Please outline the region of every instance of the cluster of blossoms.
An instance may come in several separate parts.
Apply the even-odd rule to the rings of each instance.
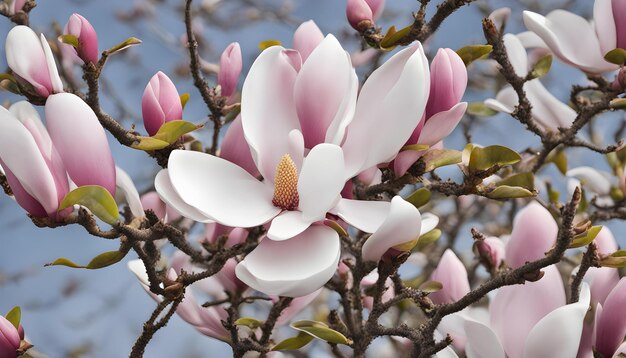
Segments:
[[[426,256],[414,248],[422,238],[435,232],[440,219],[432,213],[420,213],[419,206],[399,195],[367,197],[360,193],[393,177],[411,176],[426,156],[443,149],[443,140],[453,132],[469,108],[463,100],[468,82],[467,62],[451,48],[438,48],[430,63],[419,40],[394,53],[361,83],[355,68],[364,52],[351,56],[332,34],[325,35],[312,20],[297,27],[291,48],[276,45],[264,48],[247,72],[239,98],[237,87],[243,66],[240,44],[232,43],[222,53],[213,94],[225,106],[241,107],[222,138],[220,149],[210,154],[189,144],[196,139],[187,131],[171,141],[165,166],[155,175],[154,190],[140,196],[129,176],[114,163],[99,109],[76,94],[65,92],[49,42],[25,25],[14,26],[6,38],[6,57],[16,86],[28,99],[0,109],[0,172],[10,188],[6,190],[33,219],[51,226],[76,221],[78,203],[64,204],[74,189],[95,186],[127,203],[133,218],[112,225],[125,236],[158,224],[164,237],[136,242],[139,252],[159,250],[165,243],[164,226],[188,229],[199,222],[205,226],[198,245],[174,244],[178,250],[168,258],[129,260],[128,266],[151,297],[159,303],[175,301],[167,295],[179,288],[175,312],[202,334],[233,344],[229,300],[261,291],[272,303],[291,298],[275,320],[276,327],[289,323],[319,297],[333,279],[340,280],[348,291],[357,293],[358,306],[375,313],[378,305],[393,301],[402,285],[398,275],[378,281],[385,263],[399,259],[414,264],[440,287],[420,298],[424,308],[452,305],[474,292],[465,264],[451,248],[444,250],[434,271],[424,272]],[[441,318],[433,332],[438,339],[450,338],[453,344],[438,352],[437,357],[550,357],[557,347],[562,357],[619,356],[626,353],[626,281],[614,267],[588,267],[576,299],[567,301],[564,281],[556,264],[549,264],[517,283],[492,290],[487,308],[467,305]],[[608,52],[626,46],[626,0],[595,0],[593,23],[560,9],[544,16],[526,11],[523,20],[530,32],[501,36],[505,55],[517,77],[524,79],[523,92],[532,109],[530,115],[540,132],[556,136],[577,121],[578,112],[552,95],[533,73],[536,61],[547,53],[594,76],[621,68],[605,59]],[[473,252],[492,277],[509,272],[546,257],[557,245],[560,226],[542,202],[533,200],[516,214],[510,235],[475,237]],[[170,78],[160,71],[148,81],[140,101],[144,127],[150,137],[135,136],[138,142],[147,139],[162,143],[171,125],[182,124],[185,101]],[[58,46],[64,58],[88,71],[101,70],[96,31],[84,17],[73,13],[65,27]],[[595,168],[579,167],[565,172],[574,193],[582,185],[608,206],[623,202],[626,191],[626,168],[620,168],[617,184]],[[350,26],[362,33],[375,29],[385,1],[348,0],[346,10]],[[202,275],[206,268],[198,258],[215,256],[211,249],[229,250],[249,244],[252,233],[261,233],[250,250],[227,257],[215,274],[188,285],[181,283],[191,275]],[[15,357],[23,344],[24,331],[0,315],[0,357]],[[483,103],[491,109],[515,115],[519,110],[521,91],[511,83]],[[457,163],[467,176],[481,172],[480,185],[503,180],[495,175],[504,161],[475,170],[475,159],[460,151]],[[603,259],[619,250],[610,229],[604,227],[587,244]],[[505,23],[509,10],[499,10],[489,17],[495,22]],[[356,252],[344,249],[353,236],[361,243]],[[622,73],[610,87],[623,92]],[[15,0],[8,11],[15,14],[25,3]],[[207,296],[217,304],[200,305],[200,296]],[[367,272],[356,281],[354,264]],[[367,292],[382,287],[383,291],[376,299]],[[34,104],[43,106],[45,126]],[[266,333],[249,332],[258,342]],[[162,276],[157,283],[149,273],[158,272]],[[165,147],[147,149],[152,155]]]

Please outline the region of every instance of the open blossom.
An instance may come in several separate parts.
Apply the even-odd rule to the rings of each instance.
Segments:
[[[150,135],[155,135],[161,126],[165,123],[174,120],[178,120],[182,119],[182,112],[183,110],[179,94],[173,82],[163,72],[159,71],[151,78],[143,93],[142,102],[142,113],[144,126]]]
[[[5,44],[5,49],[8,65],[11,69],[18,80],[23,80],[29,83],[40,96],[46,97],[53,93],[58,93],[63,92],[63,85],[57,70],[53,55],[49,45],[44,35],[38,37],[33,30],[26,26],[20,25],[15,27],[8,33]]]
[[[82,61],[96,63],[98,62],[98,41],[96,31],[88,21],[82,16],[80,14],[74,13],[70,17],[64,28],[64,34],[74,35],[78,41],[78,46],[76,49],[71,45],[63,43],[60,46],[71,48],[74,54],[78,56]]]
[[[49,217],[56,220],[61,218],[57,212],[60,202],[70,190],[70,180],[77,186],[90,185],[100,185],[114,195],[116,182],[115,166],[104,130],[89,106],[74,94],[62,93],[49,96],[45,106],[46,126],[44,127],[35,108],[25,101],[16,103],[8,110],[0,107],[0,161],[16,200],[22,207],[35,217]]]
[[[622,0],[595,0],[593,13],[594,21],[589,21],[577,15],[564,10],[555,10],[545,16],[529,11],[525,11],[523,16],[526,27],[541,39],[534,42],[538,45],[547,47],[563,62],[579,68],[588,73],[597,74],[618,69],[619,66],[608,62],[603,58],[606,53],[616,48],[626,48],[626,3]]]
[[[0,357],[5,358],[14,358],[18,356],[16,352],[20,346],[22,340],[24,336],[24,332],[19,330],[15,328],[15,326],[4,317],[0,315]]]
[[[524,83],[524,89],[527,97],[532,107],[532,118],[543,128],[554,131],[559,127],[568,128],[572,123],[576,117],[576,112],[571,108],[553,96],[543,85],[539,79],[534,79]],[[529,65],[528,56],[519,38],[512,34],[505,34],[503,38],[509,59],[517,75],[524,78],[529,73]],[[486,105],[495,110],[507,113],[512,113],[517,105],[519,100],[515,91],[510,85],[508,85],[498,92],[495,99],[489,99],[485,101]]]
[[[422,144],[433,146],[451,133],[460,121],[467,107],[467,102],[460,102],[467,85],[467,73],[465,65],[460,57],[451,48],[439,49],[430,66],[430,92],[424,118],[413,132],[405,145]],[[400,152],[394,161],[394,170],[397,176],[403,175],[408,169],[425,152],[421,151],[408,150]]]
[[[346,181],[363,171],[393,158],[417,125],[425,109],[429,85],[428,65],[421,46],[417,44],[399,52],[372,74],[363,87],[357,100],[358,81],[347,54],[334,36],[328,35],[311,53],[304,63],[297,51],[275,46],[263,51],[253,65],[243,87],[241,115],[243,132],[263,181],[259,180],[240,167],[220,158],[198,152],[174,151],[170,157],[167,170],[160,172],[154,184],[164,200],[186,216],[207,221],[212,220],[231,227],[252,227],[271,222],[266,239],[236,267],[238,277],[255,289],[271,294],[294,296],[306,295],[322,286],[334,274],[340,255],[339,237],[334,230],[319,224],[330,213],[366,232],[372,233],[380,228],[390,211],[391,203],[342,199],[340,195]],[[413,235],[418,221],[413,220],[410,224],[400,226],[399,235]],[[381,118],[388,118],[386,126],[375,125]],[[379,139],[374,142],[366,141],[374,135]]]
[[[218,73],[218,83],[221,87],[221,92],[222,96],[229,97],[236,91],[237,84],[242,68],[242,60],[241,49],[239,43],[234,42],[227,47],[222,54],[220,60],[220,69]]]

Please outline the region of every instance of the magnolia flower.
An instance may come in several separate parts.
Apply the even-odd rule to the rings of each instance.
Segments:
[[[439,304],[451,303],[457,301],[471,291],[465,266],[451,249],[447,249],[444,253],[438,265],[431,275],[429,279],[442,283],[442,289],[429,295],[429,297],[434,303]]]
[[[72,35],[76,37],[78,41],[78,45],[76,48],[70,44],[61,43],[60,46],[72,49],[73,53],[84,62],[88,62],[97,63],[99,58],[98,49],[98,41],[96,31],[88,21],[82,16],[80,14],[74,13],[70,17],[64,28],[64,34],[68,35]]]
[[[21,344],[24,334],[23,330],[19,330],[15,328],[15,326],[4,317],[0,315],[0,357],[7,358],[12,358],[17,357],[17,351]]]
[[[616,48],[626,48],[626,3],[621,0],[596,0],[594,6],[594,20],[590,22],[575,14],[562,10],[555,10],[545,16],[529,11],[524,11],[523,17],[526,27],[537,35],[554,54],[563,62],[576,67],[591,74],[600,74],[604,72],[616,70],[619,66],[608,62],[603,58],[606,53]]]
[[[155,135],[163,124],[170,121],[182,119],[182,112],[183,110],[179,94],[173,82],[163,72],[159,71],[151,78],[143,93],[142,102],[142,114],[145,128],[150,135]]]
[[[225,97],[230,97],[236,90],[237,84],[242,68],[242,57],[239,43],[234,42],[227,47],[222,54],[220,60],[220,69],[218,73],[218,83],[221,87],[221,95]]]
[[[532,118],[541,126],[547,130],[557,130],[558,127],[567,128],[571,125],[576,116],[576,112],[571,108],[554,97],[541,83],[539,79],[534,79],[524,84],[524,89],[527,97],[532,106]],[[524,78],[527,74],[529,69],[528,57],[522,44],[517,36],[510,34],[505,34],[503,38],[509,59],[517,75]],[[511,86],[505,86],[497,95],[495,99],[489,99],[485,101],[486,105],[494,110],[509,113],[513,112],[518,103],[518,97],[514,90]]]
[[[618,353],[618,349],[623,342],[626,334],[626,311],[623,309],[626,304],[626,278],[622,278],[609,294],[603,304],[597,303],[594,333],[592,344],[595,351],[599,352],[604,357],[611,357]]]
[[[40,96],[46,97],[53,93],[59,93],[63,92],[63,85],[59,76],[51,49],[43,33],[40,38],[27,26],[20,25],[14,27],[8,34],[6,39],[5,48],[7,63],[18,80],[22,80],[28,82]]]
[[[218,339],[226,342],[230,340],[230,333],[222,326],[221,321],[227,319],[228,315],[225,309],[220,305],[216,305],[204,308],[198,303],[192,290],[190,287],[186,287],[183,300],[177,307],[176,312],[183,320],[191,325],[197,330],[204,335]],[[149,281],[144,264],[141,260],[133,260],[128,262],[128,267],[139,280],[145,291],[157,302],[161,302],[163,298],[153,293],[149,289]],[[170,268],[168,272],[167,278],[172,281],[176,280],[178,274],[174,268]]]
[[[467,107],[467,102],[459,102],[464,94],[467,83],[467,73],[465,65],[456,52],[448,48],[439,49],[430,66],[430,91],[424,119],[413,132],[406,145],[421,144],[433,146],[451,133],[463,116]],[[404,175],[408,169],[425,152],[412,150],[407,150],[399,153],[394,162],[394,170],[397,176]]]
[[[379,17],[383,10],[385,1],[383,0],[347,0],[346,15],[351,26],[356,30],[361,31],[374,24],[374,21]],[[364,21],[366,25],[363,24]]]
[[[429,85],[427,61],[419,44],[400,51],[371,75],[356,100],[358,81],[348,56],[334,36],[328,35],[301,64],[299,52],[276,46],[264,50],[253,64],[242,90],[241,117],[244,136],[252,152],[256,167],[265,180],[261,181],[242,168],[223,159],[197,152],[173,151],[169,159],[168,169],[160,172],[154,183],[163,200],[188,217],[198,221],[214,221],[230,227],[252,227],[271,222],[265,240],[237,266],[237,276],[252,287],[269,294],[296,296],[305,295],[321,287],[334,273],[339,259],[340,247],[338,235],[334,230],[317,224],[329,213],[366,232],[372,233],[380,229],[390,212],[391,203],[342,199],[340,195],[346,181],[368,168],[392,159],[405,142],[424,112]],[[393,235],[410,236],[405,241],[413,240],[419,220],[399,227]],[[383,117],[389,119],[383,127],[375,124]],[[365,139],[377,137],[373,143]]]
[[[77,186],[90,185],[100,185],[115,195],[116,175],[115,166],[104,130],[89,106],[74,94],[62,93],[49,96],[45,106],[46,122],[47,129],[43,125],[35,108],[25,101],[16,103],[8,111],[0,107],[0,163],[6,174],[8,182],[18,203],[34,217],[49,217],[55,220],[61,220],[60,215],[57,211],[61,201],[69,191],[71,185],[68,178]]]

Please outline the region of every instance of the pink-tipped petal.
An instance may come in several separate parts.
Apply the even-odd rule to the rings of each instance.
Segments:
[[[515,268],[522,266],[525,262],[539,259],[545,256],[545,254],[555,242],[558,231],[558,226],[548,210],[536,202],[533,201],[523,209],[519,211],[515,218],[512,231],[511,236],[506,246],[506,262],[510,267]]]
[[[595,335],[595,349],[605,357],[610,357],[622,343],[626,334],[626,311],[624,308],[626,305],[626,278],[622,278],[619,282],[607,297],[602,308],[602,313],[596,318],[597,324]]]
[[[143,93],[142,100],[142,115],[145,128],[150,135],[154,135],[163,124],[170,121],[182,119],[182,106],[179,94],[174,84],[168,76],[159,71],[151,78]]]
[[[429,295],[429,297],[434,303],[438,304],[451,303],[457,301],[469,292],[470,288],[466,269],[464,265],[451,249],[447,249],[444,253],[437,267],[430,276],[430,280],[441,282],[444,285],[442,289]]]
[[[321,288],[333,275],[339,262],[341,247],[338,235],[334,230],[325,226],[313,225],[297,236],[285,241],[262,240],[257,247],[240,262],[236,269],[237,277],[251,287],[266,294],[292,297],[305,296]]]
[[[385,4],[385,0],[365,0],[372,12],[373,18],[374,20],[378,19],[381,15],[384,9]]]
[[[293,96],[294,86],[297,73],[281,46],[273,46],[262,52],[253,64],[244,83],[242,91],[241,114],[244,135],[252,151],[254,159],[260,172],[266,180],[273,182],[276,168],[282,156],[289,151],[288,135],[294,129],[300,129]]]
[[[243,67],[241,49],[239,43],[233,42],[223,52],[220,59],[220,69],[218,73],[218,83],[221,87],[221,92],[222,96],[229,97],[235,93],[240,74]]]
[[[363,21],[368,21],[373,22],[373,15],[372,10],[368,4],[365,0],[347,0],[346,14],[348,21],[353,28],[357,30],[361,30],[359,24]]]
[[[240,166],[253,176],[258,176],[259,172],[253,160],[250,148],[245,140],[241,120],[241,116],[237,116],[229,126],[224,136],[220,151],[220,157]]]
[[[11,29],[7,36],[5,44],[5,49],[8,66],[12,69],[15,74],[27,81],[34,87],[38,94],[45,97],[53,92],[53,87],[46,57],[43,50],[41,41],[32,29],[26,26],[18,25]]]
[[[55,63],[54,56],[47,40],[43,34],[41,34],[40,37],[41,44],[44,54],[46,60],[46,64],[48,68],[48,72],[50,76],[50,80],[52,87],[52,93],[63,93],[63,85]]]
[[[69,176],[77,186],[89,185],[99,185],[105,188],[113,195],[115,194],[115,182],[116,174],[115,165],[104,130],[93,111],[84,101],[74,94],[66,93],[59,93],[49,97],[45,106],[46,122],[50,136],[64,163]]]
[[[156,191],[151,191],[144,194],[140,197],[141,204],[144,210],[152,210],[157,217],[162,220],[165,218],[166,212],[166,205],[161,199],[159,195]]]
[[[341,198],[335,207],[330,210],[331,213],[336,215],[349,224],[365,232],[372,233],[376,231],[383,223],[390,209],[391,202],[381,201],[369,201],[345,199]]]
[[[99,58],[97,33],[91,24],[82,15],[75,13],[70,16],[65,28],[64,34],[69,34],[75,36],[78,40],[78,48],[74,48],[73,46],[65,44],[61,44],[62,47],[70,46],[76,53],[81,60],[85,62],[97,63]]]
[[[614,21],[617,40],[617,43],[615,47],[626,49],[626,3],[622,0],[611,0],[612,8],[612,16]],[[599,19],[595,21],[600,21],[605,20],[610,23],[610,19],[606,19],[606,15],[603,19]],[[608,0],[599,0],[596,2],[608,2]],[[604,40],[599,36],[601,43],[601,45]],[[595,10],[594,12],[594,18],[595,16]]]
[[[430,90],[429,99],[426,108],[426,119],[440,112],[448,111],[460,101],[465,91],[467,84],[467,72],[466,67],[459,55],[451,49],[446,48],[444,49],[439,49],[430,67]]]
[[[321,288],[305,296],[298,297],[294,298],[287,308],[283,310],[276,323],[278,326],[283,325],[288,323],[297,315],[304,310],[319,296],[323,289]]]
[[[614,20],[614,11],[612,3],[616,3],[611,0],[594,0],[593,14],[594,20],[593,25],[595,29],[595,32],[600,44],[601,53],[605,54],[617,47],[618,40],[618,35],[616,29],[616,23]]]
[[[16,351],[20,346],[21,339],[18,330],[4,317],[0,315],[0,357],[6,358],[10,358],[17,357]]]
[[[265,223],[277,215],[282,210],[272,205],[273,188],[265,183],[260,182],[240,167],[223,159],[199,152],[176,150],[170,154],[168,165],[168,171],[172,186],[184,202],[208,216],[225,225],[233,227],[251,227]]]
[[[382,225],[367,239],[362,248],[363,259],[367,261],[379,261],[384,254],[392,247],[415,240],[420,236],[421,224],[421,216],[416,207],[399,196],[395,196],[391,201],[390,209]]]
[[[294,33],[293,38],[293,48],[298,51],[303,62],[305,62],[314,49],[324,40],[324,36],[322,32],[312,19],[301,24]]]
[[[597,252],[602,255],[608,255],[618,250],[618,246],[614,236],[609,228],[604,225],[594,240],[595,244],[596,244]]]
[[[467,108],[467,102],[462,102],[456,104],[449,110],[436,113],[436,114],[428,119],[421,131],[419,138],[418,143],[431,146],[439,142],[449,135],[456,127],[462,118]]]

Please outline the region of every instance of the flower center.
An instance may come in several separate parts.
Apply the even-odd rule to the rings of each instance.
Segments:
[[[273,205],[274,205],[285,210],[293,210],[297,208],[299,204],[299,197],[297,189],[298,179],[297,169],[289,154],[284,154],[281,159],[276,169],[274,188],[274,193],[272,201]]]

